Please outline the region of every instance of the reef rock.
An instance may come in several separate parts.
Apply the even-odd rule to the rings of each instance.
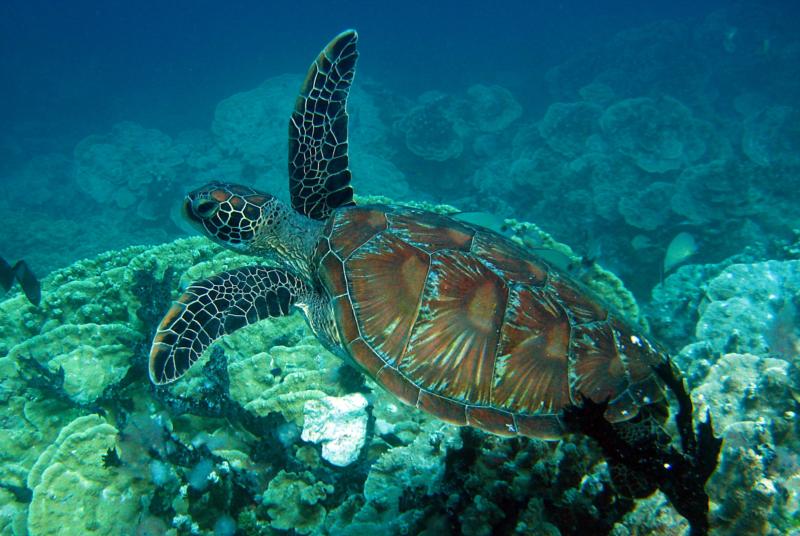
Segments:
[[[710,302],[702,313],[696,328],[696,338],[701,341],[707,341],[716,352],[723,353],[733,351],[750,353],[762,356],[773,354],[782,356],[797,363],[800,355],[800,324],[798,320],[798,297],[800,293],[800,261],[768,261],[754,264],[735,264],[728,267],[708,283],[706,296]]]
[[[316,443],[322,443],[322,457],[334,465],[342,467],[349,465],[357,459],[365,443],[368,417],[366,410],[368,403],[363,394],[355,393],[341,397],[327,397],[317,400],[309,400],[304,407],[304,423],[301,438],[305,441],[310,441]]]

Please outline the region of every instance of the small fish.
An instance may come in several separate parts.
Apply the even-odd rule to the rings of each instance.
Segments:
[[[19,284],[25,295],[31,304],[38,306],[41,300],[41,287],[38,279],[24,260],[19,260],[13,267],[0,256],[0,285],[7,292],[16,280]]]
[[[451,217],[457,220],[474,225],[485,227],[499,234],[508,234],[509,229],[504,220],[496,215],[488,212],[461,212]]]
[[[650,249],[656,246],[646,235],[641,234],[637,234],[631,241],[631,246],[634,250],[639,251]]]
[[[677,266],[691,258],[697,251],[698,247],[694,238],[689,232],[681,232],[672,239],[667,248],[663,263],[663,270],[665,274]]]

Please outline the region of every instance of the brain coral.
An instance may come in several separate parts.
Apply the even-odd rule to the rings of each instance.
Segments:
[[[703,124],[693,119],[691,111],[677,100],[667,97],[655,99],[645,97],[624,100],[613,105],[604,111],[600,123],[605,137],[613,148],[630,158],[641,168],[647,172],[658,173],[679,169],[703,156],[706,151],[705,132]]]

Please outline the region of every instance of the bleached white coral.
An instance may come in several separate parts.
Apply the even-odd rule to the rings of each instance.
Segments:
[[[310,441],[316,443],[322,443],[322,457],[326,460],[335,465],[344,467],[354,462],[358,457],[365,442],[368,416],[366,410],[368,402],[362,394],[356,393],[341,397],[327,397],[317,400],[309,400],[304,407],[304,425],[301,437],[305,441]]]

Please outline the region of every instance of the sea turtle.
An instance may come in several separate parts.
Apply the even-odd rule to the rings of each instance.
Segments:
[[[398,206],[355,206],[348,161],[348,120],[346,104],[358,54],[356,31],[346,31],[333,39],[310,66],[289,122],[289,181],[291,208],[273,196],[245,186],[213,182],[188,194],[182,206],[188,220],[217,243],[242,253],[266,257],[278,266],[241,267],[191,284],[167,312],[155,335],[149,360],[150,379],[160,385],[178,380],[214,340],[253,322],[302,310],[312,330],[327,348],[351,362],[400,400],[452,424],[472,426],[498,435],[553,439],[578,430],[597,439],[614,467],[625,468],[635,495],[644,495],[661,486],[680,508],[681,494],[701,502],[704,521],[708,501],[702,486],[710,472],[690,445],[680,452],[670,446],[658,422],[665,406],[665,382],[683,396],[683,411],[687,398],[666,355],[642,334],[569,277],[515,243],[487,229],[430,212]],[[696,444],[689,401],[688,431],[682,427],[687,442]]]

